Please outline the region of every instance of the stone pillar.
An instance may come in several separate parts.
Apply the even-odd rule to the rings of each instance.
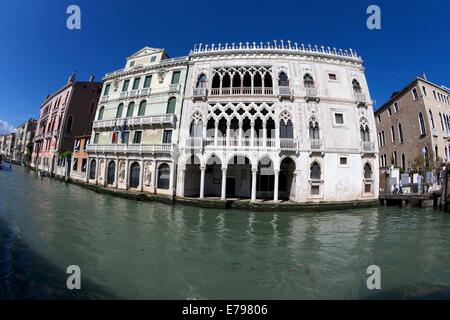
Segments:
[[[257,169],[252,169],[252,177],[251,194],[251,202],[255,202],[256,200],[256,193],[257,175]]]
[[[277,202],[279,197],[279,172],[278,170],[274,172],[274,202]]]
[[[114,188],[118,188],[118,175],[119,163],[119,159],[116,159],[115,162],[115,171],[114,176],[115,174],[114,183]]]
[[[294,184],[295,182],[295,189],[294,187],[295,193],[295,202],[299,202],[300,200],[300,191],[299,193],[300,188],[299,183],[298,183],[300,179],[300,172],[301,171],[298,170],[294,171],[293,182]]]
[[[98,182],[98,176],[99,162],[99,158],[96,158],[96,162],[95,173],[95,183],[97,186]]]
[[[130,189],[129,188],[129,166],[130,162],[127,158],[125,162],[126,163],[125,172],[125,180],[126,190]]]
[[[215,127],[214,140],[214,146],[217,147],[218,141],[218,123],[215,123]]]
[[[254,124],[255,124],[252,120],[251,125],[251,137],[250,137],[251,139],[250,146],[254,147],[255,145],[255,133]]]
[[[105,156],[104,161],[104,167],[105,165],[104,169],[103,178],[103,183],[106,188],[107,185],[107,170],[108,168],[107,163],[108,165],[107,160],[107,159]]]
[[[204,167],[200,167],[201,174],[200,181],[200,199],[204,199],[204,192],[205,180],[205,176],[206,168]]]
[[[154,193],[156,193],[156,191],[157,185],[156,187],[157,179],[157,165],[156,160],[153,160],[152,163],[152,175],[151,184],[153,188]]]
[[[173,191],[174,185],[174,178],[175,176],[174,172],[175,168],[175,164],[172,162],[169,167],[170,169],[169,187],[170,195],[173,195],[174,193],[174,189]]]
[[[264,121],[263,126],[263,147],[267,147],[267,131],[266,124]]]
[[[276,148],[280,149],[280,125],[278,121],[276,124],[275,122],[275,144]]]
[[[226,200],[226,184],[227,172],[227,168],[222,168],[222,183],[221,196],[221,200]]]
[[[144,184],[144,171],[145,167],[144,166],[144,160],[141,160],[140,163],[140,191],[143,192]]]
[[[226,137],[226,146],[230,146],[230,141],[231,127],[230,129],[231,123],[227,122]]]
[[[239,140],[238,145],[241,146],[242,146],[243,136],[243,124],[241,121],[239,124]]]
[[[184,194],[185,176],[186,172],[186,168],[180,168],[179,171],[179,175],[177,184],[178,192],[178,196],[182,197],[186,196]]]
[[[86,178],[85,176],[86,183],[89,183],[89,179],[90,167],[91,158],[88,157],[87,159],[86,170]]]

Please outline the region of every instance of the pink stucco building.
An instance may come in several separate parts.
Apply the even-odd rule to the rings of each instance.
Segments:
[[[49,95],[41,105],[34,143],[32,158],[32,166],[53,175],[58,162],[59,155],[66,151],[72,151],[75,137],[90,134],[99,98],[102,88],[102,83],[94,81],[93,77],[87,82],[79,82],[75,80],[75,75],[72,75],[66,85]]]

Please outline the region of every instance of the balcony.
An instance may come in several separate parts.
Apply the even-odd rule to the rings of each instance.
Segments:
[[[140,97],[149,96],[151,92],[150,88],[144,88],[140,90],[139,95]]]
[[[178,93],[180,90],[180,84],[171,84],[170,86],[169,84],[168,92],[171,93]]]
[[[375,152],[375,146],[374,142],[363,141],[362,143],[361,141],[361,148],[363,152],[371,152],[369,153]]]
[[[165,114],[163,115],[148,116],[144,116],[129,118],[124,118],[108,120],[102,120],[94,121],[93,125],[93,129],[104,130],[112,129],[116,126],[120,127],[124,126],[126,120],[128,126],[135,126],[139,127],[150,126],[163,126],[165,125],[174,126],[177,117],[173,114]]]
[[[105,145],[89,144],[86,149],[88,153],[94,154],[117,153],[172,153],[175,148],[175,144],[165,143],[163,144],[107,144]]]
[[[269,95],[273,95],[273,88],[271,87],[264,88],[260,87],[238,87],[234,88],[212,88],[211,91],[210,95],[213,96],[249,96],[253,95],[258,96]]]
[[[205,88],[194,88],[193,91],[193,100],[197,100],[197,99],[205,101],[207,96],[207,89]]]
[[[320,100],[318,95],[318,91],[316,88],[308,87],[310,88],[306,87],[304,89],[304,95],[307,102],[312,101],[314,101],[319,102]]]
[[[435,138],[436,137],[438,136],[436,128],[431,128],[432,134]]]
[[[100,103],[107,103],[109,99],[109,96],[102,96],[100,99]]]
[[[266,139],[258,138],[253,140],[247,137],[241,138],[236,138],[216,137],[218,138],[210,137],[205,138],[197,137],[190,137],[185,140],[186,145],[186,149],[202,149],[203,147],[206,149],[211,149],[215,148],[224,149],[228,148],[235,149],[246,149],[248,150],[277,148],[283,150],[298,150],[298,141],[295,139],[279,139],[279,145],[277,144],[277,140],[268,138]]]
[[[279,86],[278,89],[278,96],[281,100],[285,99],[289,99],[292,100],[293,98],[293,93],[290,87],[286,86]]]
[[[311,139],[310,142],[311,150],[321,150],[323,146],[323,141],[320,139]]]
[[[124,91],[126,92],[121,92],[119,96],[119,100],[123,100],[127,98],[128,96],[128,92]]]
[[[355,92],[355,97],[356,103],[358,106],[359,107],[367,107],[367,103],[366,96],[364,94],[357,92]]]
[[[133,90],[129,92],[128,98],[130,98],[130,99],[138,97],[139,91],[140,90],[135,89],[137,90]]]

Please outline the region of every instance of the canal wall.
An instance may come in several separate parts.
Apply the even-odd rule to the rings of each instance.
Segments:
[[[118,189],[109,188],[99,185],[90,184],[83,181],[57,176],[47,177],[48,178],[76,185],[98,193],[110,195],[130,200],[149,202],[157,202],[170,205],[177,204],[185,205],[203,208],[228,209],[259,211],[271,212],[275,211],[280,212],[302,212],[338,210],[343,210],[374,207],[380,205],[379,200],[352,201],[338,202],[322,202],[300,203],[286,202],[274,203],[270,201],[252,202],[248,199],[244,200],[238,199],[237,200],[205,199],[190,198],[162,195],[147,193]]]

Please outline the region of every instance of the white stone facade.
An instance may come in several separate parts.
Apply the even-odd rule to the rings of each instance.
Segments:
[[[361,58],[355,52],[325,48],[299,46],[290,42],[275,43],[208,46],[200,46],[191,51],[180,129],[178,169],[176,185],[176,195],[182,197],[248,198],[255,202],[261,199],[277,201],[284,199],[299,203],[373,200],[378,198],[378,150],[372,104]]]

